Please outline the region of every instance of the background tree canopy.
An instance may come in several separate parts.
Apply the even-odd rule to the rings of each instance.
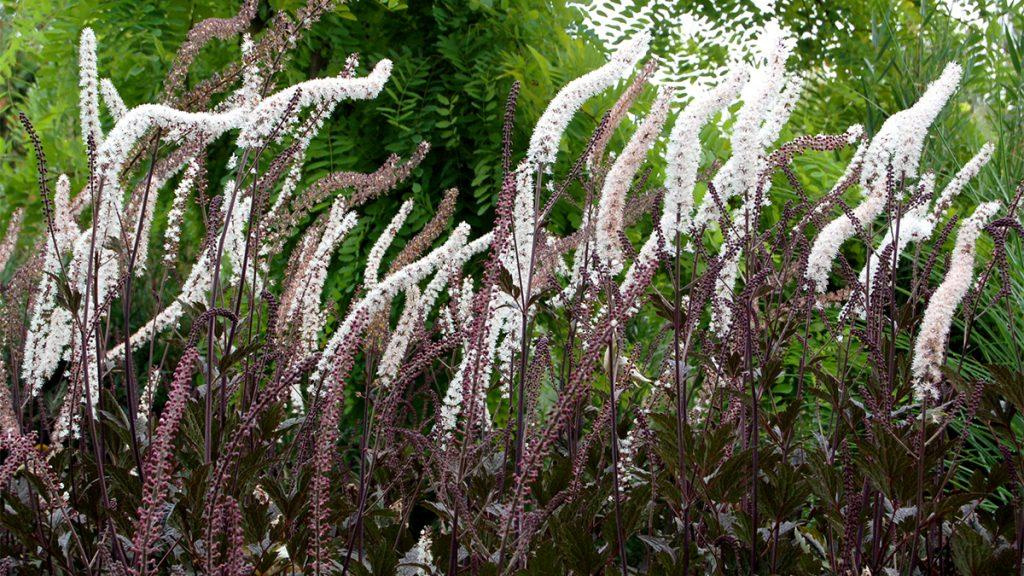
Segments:
[[[446,188],[459,188],[456,216],[482,230],[488,226],[499,183],[502,104],[514,79],[522,82],[514,146],[521,153],[533,124],[556,91],[569,80],[601,64],[606,47],[643,28],[653,29],[661,82],[676,87],[679,100],[711,81],[730,57],[738,57],[767,20],[774,17],[798,39],[797,62],[810,81],[781,139],[818,131],[837,133],[858,122],[872,135],[889,115],[910,105],[947,62],[958,61],[966,70],[963,85],[934,127],[921,164],[937,170],[942,183],[988,140],[997,144],[995,157],[961,199],[964,207],[989,199],[1009,199],[1024,173],[1020,157],[1022,82],[1020,47],[1024,37],[1024,18],[1018,1],[933,3],[841,0],[833,3],[777,2],[767,12],[763,2],[673,2],[613,0],[567,3],[526,0],[441,1],[361,0],[338,6],[301,38],[281,80],[291,82],[338,73],[350,53],[359,52],[364,70],[385,56],[395,61],[395,72],[380,99],[341,106],[310,147],[303,178],[309,182],[337,169],[370,170],[391,154],[408,155],[425,139],[433,150],[398,192],[367,205],[359,224],[338,252],[343,259],[362,256],[401,202],[412,197],[417,203],[399,245],[432,215]],[[4,2],[0,22],[0,225],[17,206],[27,209],[27,227],[38,232],[41,220],[35,169],[16,113],[24,110],[39,130],[54,173],[67,172],[74,186],[85,182],[86,150],[78,131],[77,48],[80,29],[91,25],[98,36],[100,70],[114,82],[128,106],[156,101],[177,47],[195,21],[237,12],[238,0],[42,1]],[[580,150],[614,96],[610,93],[588,102],[569,130],[562,149]],[[836,155],[819,155],[803,160],[810,192],[826,191],[846,163]],[[238,56],[235,40],[207,45],[188,81],[193,84]],[[327,298],[345,300],[358,285],[357,269],[338,269],[329,279]],[[261,0],[254,25],[256,33],[280,10],[295,11],[302,3],[295,0]],[[993,332],[985,342],[1001,342],[1010,323],[1002,312],[989,310],[994,317],[980,328]],[[705,160],[727,156],[728,142],[710,127]],[[579,209],[563,206],[552,217],[553,225],[567,229],[579,224]],[[204,233],[198,217],[186,221],[185,232],[194,241]],[[634,128],[627,121],[610,147],[617,150]],[[1024,270],[1024,256],[1014,240],[1015,270]],[[1024,292],[1019,272],[1012,282],[1019,303]],[[209,153],[226,157],[232,150],[224,144]],[[1000,350],[983,351],[987,360],[999,360]],[[170,200],[170,186],[160,194],[164,208]],[[654,159],[654,182],[662,175]],[[649,89],[640,108],[652,98]]]

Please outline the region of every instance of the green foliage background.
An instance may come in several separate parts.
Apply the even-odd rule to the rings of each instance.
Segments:
[[[361,259],[402,200],[416,198],[416,205],[398,245],[429,219],[446,188],[460,188],[456,218],[470,222],[477,230],[487,229],[500,177],[501,118],[504,99],[514,79],[523,82],[516,133],[517,150],[524,150],[531,126],[558,88],[603,61],[603,49],[593,33],[580,25],[588,8],[541,0],[360,0],[337,7],[302,38],[279,84],[338,73],[349,53],[359,52],[364,69],[386,56],[396,62],[395,72],[380,99],[340,107],[310,149],[304,177],[308,182],[336,169],[372,170],[391,154],[408,155],[423,139],[432,143],[432,152],[400,190],[365,207],[359,225],[339,250],[338,261]],[[1023,90],[1020,52],[1024,24],[1019,0],[980,3],[981,27],[958,25],[942,3],[841,0],[827,3],[779,2],[776,17],[799,38],[797,63],[810,79],[801,104],[781,137],[841,130],[860,122],[873,134],[888,115],[910,105],[949,60],[965,66],[965,83],[932,132],[922,165],[938,172],[940,186],[987,140],[998,144],[994,159],[957,205],[961,214],[982,200],[1011,197],[1024,172],[1020,156]],[[26,208],[28,232],[21,239],[27,249],[41,222],[35,170],[16,113],[25,111],[40,131],[53,173],[67,172],[76,188],[84,182],[86,152],[77,128],[77,42],[82,27],[91,26],[98,36],[100,75],[111,78],[129,106],[156,100],[178,44],[195,21],[214,16],[229,16],[237,10],[238,0],[23,0],[3,3],[0,20],[0,225],[15,207]],[[653,9],[655,51],[686,50],[696,69],[680,71],[691,76],[725,61],[727,53],[695,42],[674,43],[676,16],[685,11],[709,20],[721,34],[762,23],[768,17],[746,2],[654,2],[622,1],[622,14]],[[1011,310],[991,309],[978,329],[978,361],[1010,363]],[[803,159],[799,171],[810,193],[826,191],[845,166],[846,156],[816,154]],[[571,127],[562,150],[578,151],[615,95],[611,93],[588,103]],[[193,83],[238,57],[237,41],[214,42],[204,50],[189,80]],[[324,299],[345,302],[360,281],[358,267],[338,266],[330,277]],[[299,0],[262,0],[254,26],[257,35],[278,10],[297,10]],[[1014,303],[1024,303],[1024,255],[1014,239]],[[712,127],[706,135],[706,162],[728,155],[728,141]],[[579,212],[570,205],[553,214],[553,226],[566,230],[579,223]],[[203,232],[197,211],[185,228],[193,246]],[[626,122],[610,147],[615,150],[632,129]],[[230,148],[220,145],[210,153],[226,157]],[[661,181],[655,150],[653,183]],[[780,181],[775,193],[785,196],[788,186]],[[160,199],[169,202],[169,186]]]

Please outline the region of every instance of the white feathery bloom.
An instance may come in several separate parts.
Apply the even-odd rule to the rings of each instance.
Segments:
[[[213,281],[213,252],[218,247],[216,242],[210,248],[202,253],[190,271],[177,297],[169,304],[135,332],[131,337],[132,351],[136,350],[164,330],[176,325],[189,305],[207,303],[207,297]],[[244,227],[247,222],[251,202],[251,198],[244,198],[237,202],[225,232],[225,249],[221,263],[232,266],[232,275],[237,274],[245,243]],[[117,361],[125,351],[122,342],[109,350],[106,357],[107,362]],[[234,181],[229,181],[225,186],[225,195],[230,196],[234,187]]]
[[[55,190],[54,201],[54,234],[57,244],[56,250],[66,252],[70,247],[78,231],[78,227],[71,209],[71,187],[69,179],[65,174],[61,174],[58,178]],[[48,246],[53,247],[53,238],[47,237]]]
[[[773,100],[771,109],[767,113],[758,134],[762,147],[768,147],[777,140],[782,129],[794,110],[803,92],[804,82],[802,78],[792,74],[786,76],[779,93]]]
[[[250,112],[246,114],[246,120],[240,127],[238,142],[240,147],[255,147],[262,144],[282,119],[292,98],[299,92],[296,111],[314,105],[327,105],[345,100],[366,100],[376,98],[390,76],[393,64],[389,59],[382,59],[368,75],[360,78],[349,78],[339,77],[309,80],[282,90],[263,100]]]
[[[476,375],[477,389],[477,401],[482,404],[481,411],[486,410],[486,393],[493,371],[494,359],[499,339],[503,333],[510,333],[521,319],[521,315],[517,311],[517,305],[508,293],[495,291],[492,295],[485,327],[485,339],[482,349],[470,346],[468,341],[463,349],[463,356],[458,369],[449,384],[440,411],[440,439],[442,447],[447,445],[456,428],[460,414],[466,401],[465,395],[471,383],[468,379],[474,369],[478,366],[482,368]],[[485,415],[483,425],[489,425],[491,419]]]
[[[843,243],[856,233],[857,226],[872,222],[884,208],[886,198],[876,195],[869,195],[856,207],[852,211],[857,224],[845,213],[825,225],[818,234],[808,256],[805,278],[812,283],[816,292],[824,293],[827,287],[829,273]]]
[[[618,233],[622,231],[626,197],[632,181],[658,136],[666,120],[671,100],[671,90],[661,89],[648,114],[641,123],[609,170],[604,180],[598,206],[596,227],[597,241],[596,245],[598,257],[607,265],[613,275],[622,269],[623,256]]]
[[[231,232],[226,238],[224,245],[225,255],[224,259],[231,269],[224,285],[233,286],[241,280],[242,266],[246,245],[248,239],[243,230],[250,219],[250,213],[252,209],[252,198],[248,196],[237,200],[227,229]],[[252,278],[255,284],[254,289],[255,293],[259,293],[262,285],[261,280],[258,276],[251,276],[247,274],[247,278]],[[249,267],[253,266],[250,261]]]
[[[453,254],[445,264],[439,267],[438,271],[423,291],[421,300],[424,315],[431,309],[443,290],[448,285],[450,280],[473,256],[482,252],[490,246],[493,238],[493,232],[488,232],[465,246]],[[461,295],[464,300],[467,296],[472,299],[472,278],[464,278],[463,290],[469,290]],[[468,307],[472,305],[471,301],[462,303]]]
[[[472,306],[475,293],[473,280],[470,276],[463,279],[463,283],[460,291],[457,312],[459,321],[464,324],[468,322],[472,315]]]
[[[689,233],[694,202],[693,193],[701,157],[700,133],[705,124],[737,97],[748,76],[748,70],[744,67],[733,72],[716,88],[695,98],[679,115],[670,134],[665,156],[666,164],[665,191],[662,214],[659,226],[666,250],[674,247],[677,236]],[[628,270],[620,288],[624,293],[634,284],[636,270],[656,258],[658,235],[655,231],[646,241],[634,262]]]
[[[300,342],[305,354],[316,349],[318,336],[326,321],[322,305],[322,295],[331,258],[343,239],[356,226],[357,218],[355,212],[346,212],[346,204],[343,198],[338,197],[332,206],[327,225],[317,245],[309,262],[304,266],[297,285],[302,287],[296,299],[288,301],[282,308],[284,322],[295,321],[299,323]]]
[[[430,549],[432,541],[429,528],[424,528],[417,542],[402,558],[397,569],[397,576],[426,576],[433,573],[432,568],[434,561],[432,553]]]
[[[751,195],[765,164],[764,148],[774,142],[781,128],[789,118],[799,92],[798,81],[784,71],[795,42],[784,34],[778,24],[773,22],[768,25],[759,41],[763,64],[754,68],[741,94],[743,104],[737,115],[730,138],[732,154],[712,180],[719,199],[723,204],[733,197],[742,197],[746,203],[752,201]],[[719,208],[711,194],[706,194],[694,216],[693,227],[700,227],[713,222],[720,216]],[[768,196],[766,189],[763,196],[765,202]]]
[[[109,180],[116,178],[132,147],[149,129],[157,127],[176,132],[198,132],[211,140],[232,129],[239,129],[238,145],[242,147],[254,147],[262,144],[280,122],[292,98],[299,92],[294,114],[306,107],[349,99],[372,99],[377,95],[390,75],[392,65],[389,60],[382,60],[368,76],[360,78],[329,78],[309,80],[284,89],[261,101],[255,107],[237,107],[221,112],[185,112],[162,105],[144,104],[129,110],[110,132],[97,153],[97,165]]]
[[[755,193],[761,177],[767,166],[765,148],[776,140],[781,129],[790,117],[801,90],[801,82],[794,76],[786,74],[785,67],[796,43],[773,21],[759,40],[763,64],[755,68],[741,95],[744,104],[740,109],[730,137],[732,154],[713,179],[713,185],[722,204],[735,196],[743,199],[742,205],[732,216],[732,225],[725,237],[722,250],[739,245],[742,241],[742,231],[755,224],[745,221],[757,213],[760,207],[756,203],[766,204],[769,199],[770,180],[765,181],[759,195]],[[726,259],[716,279],[716,296],[722,304],[713,308],[712,330],[721,337],[727,333],[731,323],[731,307],[723,303],[731,300],[738,274],[742,250],[734,250]],[[704,197],[691,226],[698,227],[713,223],[720,215],[720,208],[710,193]]]
[[[969,181],[976,177],[981,170],[990,160],[994,152],[994,145],[990,143],[985,143],[976,155],[969,160],[946,186],[937,199],[932,214],[933,218],[937,219],[951,206],[953,201],[965,187]]]
[[[438,321],[443,335],[449,337],[453,336],[457,330],[455,317],[450,308],[445,307],[439,310]]]
[[[978,206],[973,214],[961,224],[952,254],[949,268],[943,281],[935,291],[930,299],[922,320],[915,345],[911,368],[916,399],[938,398],[937,386],[942,377],[941,368],[945,361],[946,345],[954,314],[972,284],[977,240],[987,222],[996,214],[1000,206],[999,202],[988,202]]]
[[[77,439],[80,435],[80,419],[81,421],[79,406],[71,402],[66,397],[61,404],[54,422],[51,433],[51,446],[60,447],[64,440],[69,437]]]
[[[22,370],[22,377],[31,384],[32,395],[36,395],[40,392],[42,385],[56,370],[61,360],[66,358],[69,345],[73,336],[73,325],[71,313],[63,307],[56,306],[57,288],[54,279],[47,275],[41,282],[36,302],[33,308],[30,326],[26,337]]]
[[[394,380],[405,358],[406,352],[423,313],[421,292],[415,284],[405,289],[405,304],[401,315],[395,328],[391,334],[377,370],[377,378],[380,385],[386,390]]]
[[[118,185],[121,168],[139,139],[150,129],[161,128],[165,133],[212,139],[232,129],[239,129],[238,144],[243,147],[253,147],[262,144],[281,122],[292,100],[296,100],[292,116],[288,120],[292,121],[303,108],[314,105],[326,106],[344,99],[366,99],[375,97],[389,78],[392,66],[390,60],[382,60],[367,77],[360,78],[338,77],[312,80],[291,86],[261,101],[248,103],[219,112],[185,112],[161,105],[145,104],[124,112],[97,150],[97,167],[105,183],[102,196],[98,201],[98,227],[95,235],[100,245],[120,238],[120,222],[116,216],[122,213],[122,193]],[[91,34],[83,34],[83,44],[89,45]],[[89,101],[88,90],[83,90],[83,102]],[[83,259],[80,251],[76,250],[79,260]],[[81,241],[78,248],[88,248]],[[92,234],[88,232],[82,236],[91,238]]]
[[[102,143],[103,137],[99,119],[99,102],[96,39],[92,29],[84,28],[81,33],[79,51],[80,120],[83,140],[87,145],[90,134],[93,138],[94,143],[97,147]]]
[[[382,386],[388,386],[396,378],[417,325],[424,320],[452,276],[465,265],[470,258],[488,248],[493,238],[493,232],[489,232],[466,245],[450,256],[449,260],[441,267],[421,293],[415,284],[406,289],[406,303],[403,312],[383,354],[378,372],[378,376]]]
[[[906,212],[898,222],[891,225],[878,247],[869,255],[866,263],[859,276],[859,282],[864,285],[866,294],[870,296],[878,262],[878,256],[884,253],[893,242],[893,238],[898,234],[898,239],[892,257],[897,259],[911,243],[919,242],[931,237],[943,213],[951,206],[954,199],[990,159],[994,148],[990,143],[986,143],[976,155],[965,165],[945,187],[931,209],[925,201]],[[930,196],[934,187],[934,174],[926,173],[921,179],[919,186],[926,197]],[[863,306],[859,303],[853,311],[849,302],[843,312],[843,316],[851,312],[855,312],[863,316]]]
[[[354,306],[342,322],[324,348],[324,352],[311,379],[316,380],[329,373],[336,354],[346,339],[358,336],[354,332],[356,320],[361,316],[371,317],[390,304],[395,295],[420,281],[443,264],[461,249],[465,245],[469,232],[468,224],[460,223],[442,246],[435,249],[420,259],[403,267],[377,284]]]
[[[236,95],[242,105],[253,104],[259,101],[260,88],[262,81],[258,64],[253,55],[254,44],[249,33],[244,33],[242,39],[240,47],[242,55],[242,68],[243,82]]]
[[[646,55],[650,40],[650,33],[644,31],[620,46],[606,64],[570,82],[558,92],[538,121],[532,134],[526,157],[516,172],[516,192],[513,204],[512,232],[513,240],[510,249],[503,257],[503,264],[510,273],[513,281],[525,293],[521,284],[527,283],[528,270],[533,248],[536,221],[534,188],[536,173],[549,172],[556,160],[559,143],[571,119],[587,100],[613,86],[620,80],[629,76],[639,61]]]
[[[491,373],[496,372],[502,376],[501,380],[504,384],[503,393],[505,397],[511,397],[512,392],[510,388],[513,382],[505,376],[512,373],[511,368],[516,354],[520,348],[522,328],[522,314],[511,314],[506,316],[500,328],[499,336],[500,340],[496,345],[494,351],[494,367],[487,369],[485,383],[489,382]],[[489,414],[485,424],[490,424]]]
[[[180,239],[181,227],[188,197],[195,183],[195,179],[198,173],[199,163],[194,159],[188,162],[185,171],[174,192],[171,206],[167,218],[167,224],[164,235],[164,245],[165,251],[162,259],[165,266],[169,266],[176,262],[180,245]]]
[[[60,361],[66,358],[67,348],[72,339],[72,316],[67,309],[57,306],[58,287],[54,277],[61,273],[61,257],[70,250],[76,231],[74,221],[70,213],[70,184],[67,176],[62,174],[57,181],[54,203],[54,233],[52,237],[48,232],[44,235],[45,253],[42,269],[44,273],[40,279],[32,309],[22,358],[22,378],[31,385],[32,395],[38,394],[43,383],[55,372]]]
[[[398,232],[413,208],[413,199],[404,202],[394,217],[375,242],[368,255],[364,278],[364,285],[366,289],[370,289],[377,284],[381,262],[385,253],[394,240]]]
[[[152,128],[161,128],[167,131],[186,132],[195,132],[211,140],[240,125],[246,115],[246,111],[238,108],[219,113],[201,112],[184,112],[163,105],[151,104],[143,104],[128,110],[109,132],[103,144],[97,151],[97,167],[107,182],[116,179],[131,150],[142,136]]]
[[[733,252],[723,263],[716,281],[716,296],[720,302],[725,302],[732,296],[739,273],[739,265],[743,253],[741,248]],[[729,246],[742,241],[738,231],[747,227],[748,223],[744,220],[749,215],[757,213],[757,207],[753,205],[757,198],[751,195],[740,209],[734,213],[731,231],[726,235],[724,246]],[[712,331],[720,337],[724,337],[731,325],[732,315],[732,308],[726,305],[719,305],[713,312],[711,327]],[[861,125],[852,125],[844,134],[847,142],[851,143],[856,141],[862,137],[863,129]],[[762,194],[766,194],[770,186],[770,181],[766,181]],[[847,178],[848,173],[836,184],[837,188]],[[856,154],[850,166],[859,161]],[[750,222],[751,227],[757,223]]]
[[[110,79],[104,78],[100,80],[99,88],[101,97],[111,116],[115,122],[120,121],[127,112],[127,108],[117,89]]]
[[[700,132],[710,119],[736,99],[748,76],[747,69],[741,68],[728,76],[719,86],[707,93],[696,97],[680,114],[671,131],[666,152],[666,172],[664,204],[660,225],[661,232],[667,245],[673,246],[677,235],[688,233],[693,207],[693,192],[699,167],[701,151]]]
[[[874,137],[867,153],[861,179],[861,183],[869,196],[874,193],[884,195],[884,185],[889,167],[896,179],[916,177],[927,131],[958,86],[962,75],[962,68],[957,63],[949,63],[938,79],[930,83],[923,95],[914,105],[889,117]]]
[[[809,255],[805,276],[819,293],[826,291],[829,273],[843,243],[855,234],[857,225],[866,226],[873,222],[884,209],[887,200],[885,184],[890,166],[895,177],[915,178],[927,130],[958,85],[962,71],[959,65],[950,63],[939,79],[931,83],[923,95],[912,107],[890,116],[868,146],[863,156],[861,183],[865,195],[863,201],[851,210],[857,224],[845,213],[828,223],[818,234]]]
[[[616,84],[620,80],[629,76],[642,58],[646,55],[650,41],[650,33],[644,30],[617,48],[606,64],[570,82],[558,92],[538,121],[532,134],[525,162],[531,170],[554,165],[562,136],[572,118],[587,100]]]
[[[96,411],[102,386],[102,377],[97,360],[98,337],[93,333],[86,336],[84,363],[85,372],[78,375],[83,381],[82,395],[80,399],[82,405],[88,410],[90,415],[95,418],[97,416]],[[78,330],[74,330],[72,336],[72,350],[82,350],[81,334]],[[65,401],[65,405],[70,404]]]

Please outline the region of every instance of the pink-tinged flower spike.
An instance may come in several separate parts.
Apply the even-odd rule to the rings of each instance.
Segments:
[[[587,100],[616,84],[620,80],[629,76],[648,51],[650,40],[649,32],[643,31],[621,45],[604,65],[570,82],[558,92],[538,121],[532,134],[525,162],[529,170],[548,169],[555,163],[560,141],[571,119]]]
[[[81,33],[79,51],[80,116],[83,142],[88,143],[89,135],[93,137],[94,143],[98,146],[102,142],[103,136],[99,118],[99,104],[97,59],[95,35],[90,28],[84,28]]]
[[[931,209],[925,201],[911,208],[896,223],[892,224],[878,247],[869,255],[866,263],[859,276],[860,283],[865,286],[866,293],[870,294],[877,267],[878,255],[885,253],[898,232],[894,258],[898,258],[910,244],[927,239],[932,235],[939,220],[968,182],[976,176],[982,168],[991,158],[994,148],[990,143],[986,143],[981,149],[956,175],[945,187]],[[922,191],[921,196],[926,198],[931,196],[934,185],[934,174],[926,173],[921,179],[919,186]],[[855,312],[863,316],[863,306],[858,302]],[[849,303],[844,311],[844,315],[853,311]]]
[[[391,384],[398,373],[409,345],[422,317],[426,313],[422,305],[422,293],[417,285],[411,285],[405,291],[405,301],[403,311],[394,329],[391,333],[377,370],[377,379],[380,386],[387,388]]]
[[[2,242],[0,242],[0,272],[5,268],[14,252],[21,227],[24,213],[23,209],[18,208],[14,211],[11,216]]]
[[[719,201],[724,202],[734,197],[743,198],[743,204],[732,217],[733,225],[725,236],[722,248],[725,260],[716,279],[716,296],[721,301],[730,301],[739,272],[739,263],[743,252],[738,248],[743,242],[741,235],[747,219],[755,219],[761,204],[768,202],[771,180],[761,178],[767,167],[765,148],[775,141],[782,127],[789,119],[803,86],[798,78],[786,74],[785,67],[795,45],[773,21],[758,40],[764,63],[755,68],[741,95],[744,104],[740,109],[731,134],[732,155],[715,176],[713,182]],[[698,227],[713,223],[721,216],[719,205],[711,194],[706,194],[695,216],[693,226]],[[731,325],[731,305],[714,307],[711,329],[722,337]]]
[[[1,356],[0,359],[0,446],[6,440],[20,435],[20,427],[18,423],[10,388],[8,383],[9,381],[6,364]]]
[[[246,245],[248,241],[248,237],[244,231],[250,219],[250,214],[253,207],[253,199],[250,195],[236,201],[235,209],[231,213],[231,219],[229,223],[229,228],[233,233],[225,239],[225,260],[230,267],[230,272],[223,286],[233,286],[241,280],[241,265],[245,256]],[[262,277],[255,271],[249,279],[254,283],[253,289],[256,294],[262,290]]]
[[[117,89],[110,79],[104,78],[100,80],[99,90],[103,101],[115,123],[121,120],[127,112],[127,108]]]
[[[1001,205],[997,202],[988,202],[978,206],[973,214],[961,224],[951,257],[950,266],[943,281],[933,294],[925,311],[915,345],[911,369],[916,399],[922,400],[928,398],[937,399],[939,395],[937,386],[942,377],[941,368],[945,360],[946,345],[954,314],[972,284],[977,240],[984,226],[995,214]]]
[[[173,444],[191,392],[193,367],[198,361],[198,351],[193,347],[189,347],[179,362],[170,385],[169,397],[154,434],[144,466],[145,482],[142,488],[143,496],[135,524],[133,547],[136,566],[134,574],[145,575],[153,568],[149,554],[160,538],[161,520],[166,514],[165,503],[171,486],[173,466],[172,458]]]
[[[650,34],[645,31],[620,46],[606,64],[570,82],[558,92],[538,121],[532,134],[526,157],[517,170],[516,179],[516,193],[513,205],[512,237],[514,241],[509,252],[504,255],[503,263],[511,275],[514,283],[522,290],[527,279],[534,239],[535,225],[535,177],[539,172],[549,173],[556,160],[559,143],[571,119],[587,100],[609,88],[632,72],[639,61],[646,55],[650,40]]]
[[[672,95],[669,89],[661,89],[650,110],[609,170],[604,181],[598,205],[596,228],[597,240],[596,245],[598,257],[608,266],[610,273],[615,274],[621,270],[623,265],[623,256],[619,238],[622,229],[626,197],[633,179],[661,131],[666,120]]]
[[[413,208],[413,200],[404,202],[392,220],[375,242],[368,256],[364,279],[364,285],[365,289],[371,289],[377,284],[381,262],[385,253],[392,243],[398,232]]]
[[[979,174],[981,170],[991,159],[994,152],[994,145],[990,143],[985,143],[976,155],[969,160],[946,186],[937,199],[929,217],[936,222],[952,204],[954,200],[969,182]]]
[[[826,291],[829,273],[843,243],[855,234],[857,226],[866,226],[875,220],[885,207],[886,199],[885,181],[890,167],[897,178],[916,178],[918,165],[927,131],[937,115],[958,85],[962,72],[958,64],[950,63],[940,78],[931,84],[919,100],[910,108],[897,113],[888,118],[871,142],[864,154],[861,182],[865,197],[851,212],[856,222],[845,213],[827,224],[819,233],[809,254],[805,276],[819,294]]]

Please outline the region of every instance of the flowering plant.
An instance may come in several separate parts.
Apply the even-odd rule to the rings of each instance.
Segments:
[[[356,228],[362,205],[408,179],[430,151],[426,143],[370,173],[338,172],[308,183],[303,176],[305,151],[346,101],[377,98],[391,80],[392,62],[382,59],[364,73],[354,54],[339,75],[279,87],[280,59],[329,5],[315,0],[254,38],[247,33],[256,5],[247,1],[235,17],[199,22],[177,54],[161,103],[127,106],[99,70],[93,31],[83,30],[80,45],[81,128],[91,171],[78,191],[61,175],[52,190],[44,147],[27,115],[21,120],[34,145],[46,230],[4,289],[0,400],[0,569],[29,573],[368,573],[372,574],[725,573],[980,573],[1020,565],[1024,551],[1017,367],[972,374],[963,367],[981,289],[998,273],[1005,280],[1007,235],[1019,230],[1018,203],[985,202],[960,219],[953,201],[993,155],[986,145],[935,193],[940,175],[919,170],[929,128],[955,94],[963,71],[952,62],[910,108],[892,115],[872,137],[861,127],[779,141],[805,83],[788,65],[795,44],[780,26],[767,26],[758,52],[702,95],[677,94],[663,87],[635,127],[627,120],[655,70],[645,33],[617,46],[604,65],[564,85],[533,127],[524,157],[516,164],[513,136],[521,84],[513,83],[505,109],[500,192],[490,230],[450,225],[457,192],[446,191],[435,215],[403,247],[394,246],[415,205],[404,201],[364,258],[336,264],[362,269],[362,283],[351,302],[324,301],[338,246]],[[564,133],[587,100],[630,81],[566,172],[556,170]],[[212,80],[187,89],[183,80],[205,41],[240,36],[241,59]],[[183,264],[190,270],[174,298],[142,312],[133,302],[136,281]],[[810,190],[801,182],[798,158],[825,153],[849,163],[830,191]],[[728,110],[731,155],[722,162],[702,162],[701,129]],[[190,264],[181,244],[185,212],[201,207],[206,233]],[[578,208],[579,229],[560,235],[549,223],[555,205]],[[642,169],[665,135],[663,187]],[[228,138],[234,149],[224,166],[209,166],[208,148]],[[15,256],[16,219],[0,245],[2,264]],[[853,244],[867,252],[859,275],[844,250]],[[619,127],[632,133],[617,155],[607,149]],[[983,468],[975,457],[985,449],[999,453],[999,465]],[[174,194],[166,215],[158,212],[156,197],[165,188]],[[958,313],[968,319],[962,339],[951,332]],[[946,278],[932,288],[932,272],[944,269]],[[996,249],[978,250],[986,234]]]

